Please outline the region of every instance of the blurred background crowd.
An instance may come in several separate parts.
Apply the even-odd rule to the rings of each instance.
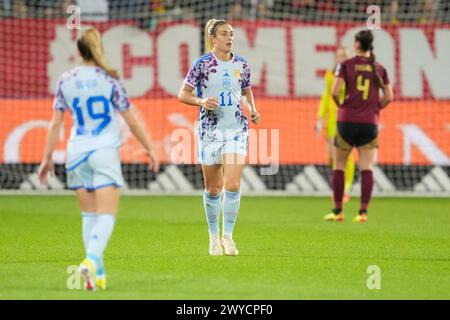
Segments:
[[[243,19],[247,20],[256,19],[276,20],[296,19],[304,21],[362,21],[368,18],[366,8],[370,5],[380,5],[382,21],[393,24],[403,22],[421,23],[450,22],[450,1],[444,0],[318,0],[203,0],[59,0],[0,0],[0,18],[48,18],[53,19],[67,17],[66,9],[72,5],[79,5],[81,9],[82,19],[102,21],[118,19],[138,19],[142,27],[155,27],[159,21],[204,20],[213,17],[235,20]]]

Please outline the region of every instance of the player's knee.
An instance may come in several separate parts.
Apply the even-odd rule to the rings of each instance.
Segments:
[[[216,196],[217,195],[222,191],[223,187],[223,185],[221,184],[217,184],[213,185],[210,185],[206,186],[206,189],[208,193],[212,196]]]
[[[346,164],[346,163],[347,162],[338,160],[334,162],[333,170],[345,170]]]
[[[225,189],[228,191],[232,192],[236,192],[240,190],[240,182],[236,181],[230,181],[225,184]]]
[[[371,163],[365,163],[367,164],[360,163],[360,171],[372,171],[373,169],[373,164]]]

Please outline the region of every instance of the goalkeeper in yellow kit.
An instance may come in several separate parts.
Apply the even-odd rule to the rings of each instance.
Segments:
[[[322,95],[317,116],[316,133],[321,136],[325,122],[326,126],[326,138],[330,164],[330,167],[333,168],[334,156],[334,139],[337,127],[337,107],[331,95],[331,90],[334,77],[334,70],[327,70],[325,76],[326,87]],[[350,199],[349,192],[353,182],[355,170],[355,164],[353,155],[350,154],[347,161],[345,172],[345,185],[344,202],[346,202]],[[338,48],[335,57],[336,62],[335,67],[350,57],[349,51],[345,48]],[[342,85],[340,93],[340,100],[343,101],[345,96],[345,85]]]

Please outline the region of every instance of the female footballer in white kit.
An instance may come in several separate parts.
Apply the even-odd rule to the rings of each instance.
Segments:
[[[116,111],[120,112],[131,131],[142,145],[149,158],[149,168],[156,172],[159,168],[158,160],[151,148],[147,136],[138,121],[130,104],[124,87],[116,71],[112,69],[105,63],[101,35],[95,28],[89,28],[83,32],[77,41],[77,47],[83,61],[81,65],[62,74],[58,82],[53,107],[53,115],[48,134],[43,158],[39,170],[39,176],[42,183],[47,184],[47,174],[55,169],[51,156],[58,138],[63,121],[64,111],[69,110],[72,117],[71,135],[68,142],[66,167],[68,188],[75,190],[82,213],[82,234],[86,257],[80,265],[80,273],[85,277],[85,289],[106,288],[106,276],[104,268],[103,254],[113,230],[120,198],[119,188],[124,184],[118,147],[122,144]]]
[[[246,60],[232,52],[233,36],[233,28],[224,20],[210,19],[205,26],[205,48],[206,54],[200,57],[193,63],[179,92],[178,97],[180,101],[189,105],[199,106],[198,149],[198,156],[203,172],[205,187],[203,199],[210,236],[209,255],[223,255],[224,248],[226,255],[238,255],[238,251],[233,240],[233,231],[240,204],[240,182],[245,163],[245,158],[247,154],[248,132],[248,122],[242,111],[243,97],[246,99],[252,121],[256,124],[260,122],[260,116],[255,107],[250,81],[250,69]],[[223,212],[223,221],[222,240],[219,235],[220,210]],[[192,92],[196,87],[197,95]]]

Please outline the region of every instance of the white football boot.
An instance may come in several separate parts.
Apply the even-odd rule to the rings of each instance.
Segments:
[[[87,258],[83,260],[83,261],[80,265],[78,270],[80,274],[84,279],[85,290],[91,291],[95,291],[96,289],[96,270],[95,263],[91,260]]]
[[[223,247],[222,247],[219,235],[218,234],[216,235],[210,235],[210,236],[209,255],[214,256],[222,256],[223,254]]]
[[[237,248],[236,247],[231,235],[227,234],[224,234],[222,238],[222,244],[225,250],[225,254],[229,256],[237,256],[239,252]]]

